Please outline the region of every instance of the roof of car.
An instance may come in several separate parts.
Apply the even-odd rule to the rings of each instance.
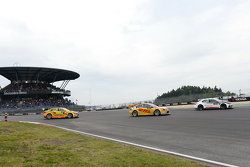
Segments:
[[[151,103],[140,103],[136,105],[143,105],[144,104],[157,106],[155,104]]]
[[[203,98],[205,99],[201,99],[198,101],[209,100],[211,99],[216,100],[221,100],[217,98]]]

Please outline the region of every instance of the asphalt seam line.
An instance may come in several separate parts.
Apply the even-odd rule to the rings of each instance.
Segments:
[[[80,131],[67,128],[50,124],[43,123],[37,122],[24,121],[20,121],[18,122],[28,123],[44,125],[55,127],[61,129],[72,132],[80,134],[82,134],[94,137],[108,140],[113,141],[120,143],[126,144],[138,147],[140,147],[160,152],[174,155],[190,159],[195,160],[202,162],[210,163],[211,164],[223,166],[228,167],[240,167],[238,166],[237,166],[229,164],[216,161],[206,159],[193,156],[188,155],[175,152],[162,149],[154,147],[138,144],[117,139],[103,136],[98,135],[85,132]]]

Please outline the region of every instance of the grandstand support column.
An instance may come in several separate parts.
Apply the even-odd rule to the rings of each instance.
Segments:
[[[70,80],[64,80],[61,86],[60,85],[60,89],[65,89],[68,84]]]
[[[56,80],[57,76],[56,73],[53,81],[52,84],[53,86],[53,84]]]
[[[67,80],[63,88],[64,90],[68,84],[70,80]]]
[[[38,83],[39,79],[39,74],[38,72],[37,77],[36,83]]]
[[[15,70],[16,80],[18,83],[18,74],[17,70]]]
[[[65,84],[65,80],[64,80],[61,85],[60,88],[61,90],[64,84]]]

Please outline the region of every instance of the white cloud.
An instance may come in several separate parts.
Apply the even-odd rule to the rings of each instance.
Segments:
[[[125,102],[133,100],[150,99],[155,98],[157,93],[162,93],[180,86],[189,84],[194,85],[218,86],[226,90],[248,89],[247,84],[250,80],[247,76],[250,70],[249,64],[250,60],[249,50],[250,34],[249,12],[250,4],[247,0],[236,1],[211,1],[207,2],[201,1],[168,1],[138,0],[118,1],[112,0],[102,1],[98,0],[90,1],[60,1],[56,0],[52,1],[0,1],[0,44],[1,66],[10,66],[17,62],[24,66],[38,66],[53,67],[74,70],[81,74],[81,78],[70,83],[68,88],[72,90],[72,98],[76,98],[83,104],[87,104],[89,100],[89,90],[92,90],[93,102],[97,104]]]

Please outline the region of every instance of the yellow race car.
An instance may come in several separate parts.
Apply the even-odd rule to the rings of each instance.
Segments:
[[[79,113],[78,112],[69,110],[66,108],[58,107],[60,108],[52,108],[44,110],[45,111],[41,114],[45,117],[44,118],[48,119],[57,118],[77,118],[79,117]]]
[[[136,117],[142,115],[153,115],[157,116],[164,115],[170,115],[170,112],[168,108],[166,107],[160,107],[156,105],[149,103],[144,103],[142,104],[138,104],[131,108],[129,108],[129,112],[128,110],[130,116]]]

